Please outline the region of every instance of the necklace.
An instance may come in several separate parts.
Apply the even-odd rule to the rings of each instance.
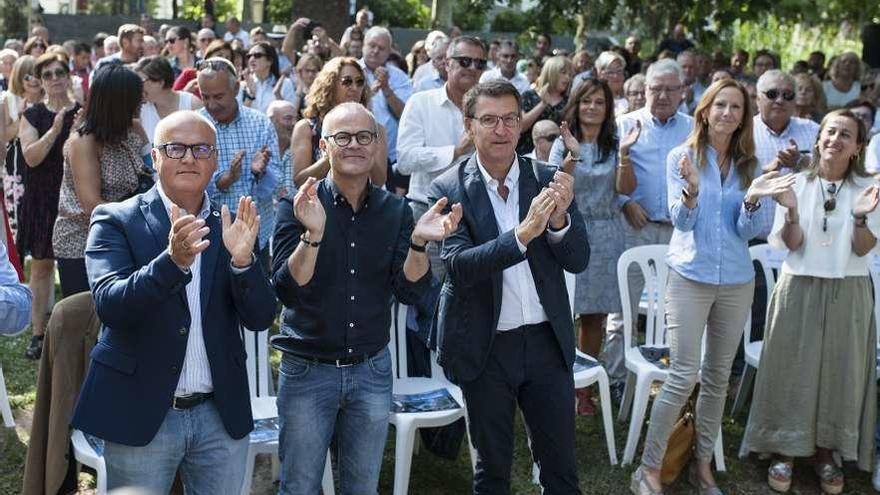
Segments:
[[[824,246],[832,245],[833,239],[832,235],[828,231],[828,215],[836,209],[836,198],[843,186],[843,181],[839,188],[835,182],[829,182],[827,186],[828,197],[826,199],[826,187],[822,185],[822,180],[820,177],[820,191],[822,195],[823,201],[822,239],[819,243]]]

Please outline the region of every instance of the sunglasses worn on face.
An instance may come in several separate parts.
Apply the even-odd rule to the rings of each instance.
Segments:
[[[348,76],[343,76],[345,77],[340,78],[340,84],[345,87],[350,87],[354,85],[358,87],[363,87],[365,83],[364,78],[357,78],[355,79]]]
[[[474,69],[479,70],[484,70],[487,65],[487,61],[483,59],[474,58],[468,57],[451,57],[457,61],[460,66],[464,69],[469,69],[473,65]]]
[[[267,55],[267,54],[259,52],[254,52],[256,53],[251,53],[247,54],[247,58],[249,59],[253,58],[256,59],[260,59],[268,56]]]
[[[166,44],[171,44],[176,43],[179,39],[180,38],[173,37],[171,38],[167,38],[165,41]]]
[[[211,157],[215,150],[215,146],[208,144],[194,144],[190,145],[179,143],[168,143],[156,146],[156,148],[162,150],[167,157],[171,159],[183,159],[188,149],[195,159],[207,159]]]
[[[780,96],[786,101],[793,101],[795,97],[794,91],[788,90],[771,89],[763,93],[769,100],[773,101],[777,100]]]
[[[65,77],[68,73],[64,70],[59,68],[53,71],[46,71],[42,72],[41,77],[42,80],[50,80],[59,79]]]
[[[33,75],[31,74],[27,74],[23,76],[23,80],[26,82],[29,82],[37,78]]]

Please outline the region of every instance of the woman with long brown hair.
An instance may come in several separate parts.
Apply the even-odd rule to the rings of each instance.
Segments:
[[[328,158],[322,153],[318,145],[321,138],[321,126],[324,116],[338,104],[346,102],[357,102],[369,108],[370,91],[366,84],[366,78],[363,70],[356,59],[348,57],[335,57],[325,64],[313,82],[307,97],[308,105],[303,113],[304,118],[295,125],[291,140],[291,154],[293,158],[293,172],[294,182],[297,187],[305,182],[308,177],[323,178],[330,169]],[[386,133],[383,127],[379,126],[379,145],[373,159],[373,167],[370,174],[372,182],[379,186],[384,185],[387,173]]]
[[[701,494],[722,495],[711,470],[713,449],[720,426],[730,372],[753,298],[754,272],[747,244],[762,228],[761,216],[756,214],[764,197],[781,193],[795,181],[793,176],[779,177],[776,171],[755,178],[758,168],[752,135],[752,114],[746,89],[734,80],[726,79],[712,84],[705,92],[695,110],[693,130],[684,144],[672,150],[667,157],[667,183],[669,208],[674,230],[666,259],[669,270],[666,292],[666,319],[671,362],[668,377],[654,402],[640,466],[633,475],[631,489],[636,495],[661,494],[660,470],[671,431],[700,375],[701,385],[697,402],[695,454],[689,475]],[[705,355],[701,350],[705,331]]]

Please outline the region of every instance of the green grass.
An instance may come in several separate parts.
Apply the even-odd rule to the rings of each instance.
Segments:
[[[581,486],[584,494],[628,494],[629,476],[633,467],[610,467],[600,417],[589,418],[577,417],[576,445]],[[470,492],[472,478],[468,453],[464,445],[455,461],[441,459],[422,449],[413,459],[409,492],[415,495],[462,494]],[[23,352],[29,340],[29,332],[13,338],[0,337],[0,357],[16,419],[20,421],[34,407],[37,364],[23,358]],[[724,428],[724,439],[728,472],[717,475],[720,486],[729,495],[771,493],[765,482],[767,463],[752,457],[743,461],[736,457],[743,430],[741,417],[738,423],[725,417]],[[15,431],[0,428],[0,494],[20,494],[28,432],[19,427]],[[512,474],[512,491],[516,494],[539,494],[538,488],[531,484],[531,462],[522,425],[519,421],[516,428],[516,454]],[[800,461],[796,466],[793,494],[821,494],[807,461]],[[391,428],[381,471],[380,494],[390,494],[392,490],[394,462],[393,427]],[[870,476],[847,465],[845,472],[847,479],[847,494],[871,494]],[[626,425],[615,422],[618,455],[622,454],[625,439]],[[685,483],[680,482],[666,491],[671,495],[697,493]],[[90,476],[83,474],[81,478],[81,488],[94,486]],[[276,355],[273,359],[275,370],[278,363]]]

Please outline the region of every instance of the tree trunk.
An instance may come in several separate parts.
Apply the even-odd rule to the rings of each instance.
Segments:
[[[577,26],[574,40],[575,46],[575,50],[586,49],[586,44],[588,32],[587,21],[587,15],[582,11],[576,15]]]
[[[432,0],[432,25],[438,28],[447,28],[452,26],[453,0]]]
[[[215,17],[215,5],[214,0],[204,0],[204,10],[205,14],[212,15],[210,16]]]
[[[177,19],[178,17],[178,5],[177,0],[171,0],[172,14],[172,19]]]

